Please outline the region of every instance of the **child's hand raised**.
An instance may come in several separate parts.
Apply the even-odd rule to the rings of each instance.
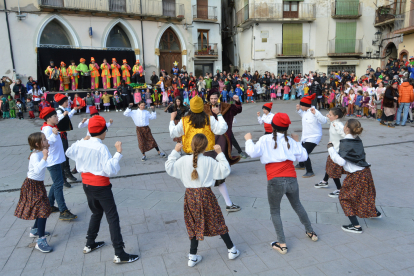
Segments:
[[[223,151],[222,150],[220,145],[215,145],[213,146],[215,151],[216,151],[217,154],[219,154]]]
[[[260,112],[257,112],[257,116],[259,117],[260,116]]]
[[[46,161],[48,157],[48,149],[46,148],[45,147],[42,151],[43,155],[43,159]]]
[[[113,119],[111,119],[109,121],[111,125],[113,123]]]
[[[315,108],[311,108],[310,110],[312,114],[315,114],[316,112]]]
[[[300,105],[298,103],[296,106],[296,110],[299,111],[300,107]]]
[[[244,137],[246,141],[252,139],[252,137],[251,133],[247,133]]]
[[[58,129],[56,128],[52,128],[52,133],[56,135],[58,135]]]
[[[82,124],[86,122],[88,119],[87,118],[83,118],[82,123],[81,121]]]
[[[296,133],[292,133],[291,135],[292,139],[296,141],[297,142],[299,142],[299,137]]]
[[[175,147],[175,151],[180,152],[183,146],[181,143],[176,143]]]

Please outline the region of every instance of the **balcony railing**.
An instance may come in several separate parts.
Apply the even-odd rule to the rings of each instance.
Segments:
[[[242,24],[249,20],[256,21],[296,21],[312,21],[316,19],[316,4],[305,3],[299,2],[298,9],[297,13],[293,12],[285,12],[285,16],[287,13],[295,16],[284,17],[283,3],[272,3],[262,2],[260,3],[248,4],[238,11],[236,15],[237,19],[237,25]]]
[[[194,53],[195,57],[216,57],[218,56],[218,52],[217,43],[202,43],[204,44],[196,43],[198,44],[194,44]]]
[[[394,24],[394,28],[393,30],[395,34],[407,34],[414,33],[414,10],[409,10],[411,11],[405,12],[406,13],[400,15],[396,15]]]
[[[405,0],[399,0],[389,5],[381,6],[377,8],[375,18],[375,25],[378,26],[389,23],[393,23],[395,20],[395,16],[398,15],[402,14],[405,8]]]
[[[336,18],[349,19],[358,18],[362,16],[362,5],[363,4],[358,1],[339,1],[341,2],[334,1],[336,2],[332,2],[331,14],[332,18]]]
[[[300,57],[306,57],[308,54],[308,44],[306,43],[277,43],[276,46],[276,56],[279,57],[291,57],[295,56]]]
[[[194,20],[213,20],[217,21],[217,7],[213,6],[199,5],[193,5],[192,8],[193,12],[193,16]]]
[[[362,55],[363,53],[362,48],[363,42],[362,44],[362,39],[333,39],[328,41],[329,46],[328,49],[328,56],[351,56]]]
[[[142,4],[142,12],[141,14],[140,0],[39,0],[39,4],[41,8],[56,8],[62,11],[64,10],[73,11],[95,12],[97,13],[102,12],[123,13],[133,15],[142,15],[158,17],[163,16],[163,17],[184,18],[185,13],[184,4],[177,4],[160,1],[146,0],[141,0]]]

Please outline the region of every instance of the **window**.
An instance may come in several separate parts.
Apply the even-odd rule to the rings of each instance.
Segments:
[[[336,22],[336,28],[335,49],[335,53],[356,53],[356,22]]]
[[[336,9],[335,14],[338,15],[345,15],[354,16],[358,15],[359,4],[359,0],[335,0],[336,4],[335,7]]]
[[[109,10],[115,12],[126,12],[126,0],[109,0]]]
[[[200,50],[208,48],[209,44],[209,30],[198,30],[198,36],[197,40],[198,46],[198,50]]]
[[[298,15],[299,3],[295,1],[284,1],[283,4],[283,17],[286,18],[298,18]]]
[[[126,33],[119,24],[118,24],[113,27],[108,36],[106,44],[106,47],[111,48],[109,47],[118,48],[132,48],[131,45],[130,41]]]
[[[285,73],[285,74],[289,75],[293,72],[294,75],[296,75],[300,73],[303,73],[303,61],[290,61],[286,62],[278,62],[277,73],[277,75],[281,75]]]
[[[327,73],[328,74],[329,74],[333,71],[335,72],[342,71],[340,72],[346,71],[350,73],[355,73],[356,71],[356,66],[354,65],[349,65],[347,66],[328,66]]]
[[[297,55],[302,55],[302,24],[298,23],[300,24],[283,24],[283,41],[282,48],[283,46],[282,52],[284,56],[294,55],[299,56]]]
[[[71,45],[70,38],[67,33],[61,25],[57,20],[53,20],[47,24],[42,33],[40,39],[40,44],[64,45],[67,46]]]
[[[163,11],[163,15],[166,16],[172,17],[176,17],[176,9],[175,0],[162,0]]]

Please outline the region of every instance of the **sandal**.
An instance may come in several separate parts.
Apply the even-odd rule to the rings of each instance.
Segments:
[[[311,233],[306,232],[306,236],[308,237],[313,241],[317,241],[318,239],[318,237],[315,232],[309,232]]]
[[[287,253],[287,249],[289,248],[285,247],[281,247],[279,243],[277,242],[273,242],[269,244],[272,246],[273,250],[274,249],[280,253],[281,254],[285,254]]]

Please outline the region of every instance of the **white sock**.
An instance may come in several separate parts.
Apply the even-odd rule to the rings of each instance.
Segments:
[[[232,206],[232,202],[229,196],[228,191],[226,187],[226,185],[227,184],[223,183],[219,185],[218,188],[224,199],[227,206]]]
[[[188,258],[195,261],[197,259],[196,255],[191,254],[187,255],[190,257]]]
[[[234,246],[230,249],[228,249],[229,254],[230,253],[234,253],[234,255],[237,251],[236,247]]]

